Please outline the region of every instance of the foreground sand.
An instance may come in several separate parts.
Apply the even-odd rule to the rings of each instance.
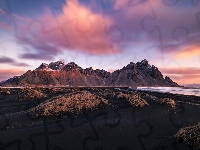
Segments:
[[[173,136],[183,127],[197,125],[200,121],[200,105],[199,97],[168,94],[164,94],[147,92],[134,92],[139,100],[144,100],[149,104],[147,105],[142,101],[145,107],[139,108],[134,106],[122,94],[126,94],[129,92],[122,91],[121,95],[115,96],[117,92],[112,89],[104,90],[86,88],[74,89],[69,89],[35,89],[41,91],[44,95],[38,94],[35,99],[28,99],[18,100],[17,96],[22,91],[19,89],[9,89],[10,93],[0,95],[0,111],[1,115],[0,120],[0,149],[12,150],[13,149],[33,149],[37,150],[52,149],[115,149],[152,149],[197,149],[197,147],[193,147],[176,140]],[[106,107],[99,107],[96,109],[80,111],[82,113],[74,114],[49,115],[45,116],[43,115],[35,117],[32,113],[27,113],[31,110],[57,96],[60,96],[72,93],[74,94],[82,91],[87,91],[92,94],[107,100],[110,105]],[[159,100],[164,98],[169,98],[175,101],[177,107],[175,108],[159,103]]]

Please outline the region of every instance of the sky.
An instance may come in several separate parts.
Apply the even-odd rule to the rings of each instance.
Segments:
[[[200,83],[200,0],[41,0],[0,0],[0,81],[5,80],[14,76],[23,74],[28,70],[33,70],[38,67],[41,63],[48,63],[56,61],[64,61],[65,63],[74,62],[83,68],[92,67],[95,69],[103,69],[111,72],[124,66],[131,62],[135,63],[144,59],[147,59],[151,65],[157,66],[164,76],[168,76],[173,80],[179,84]]]

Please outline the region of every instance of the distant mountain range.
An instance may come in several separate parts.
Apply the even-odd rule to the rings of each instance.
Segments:
[[[184,87],[193,88],[200,88],[200,84],[196,84],[195,83],[191,84],[187,84],[183,85]]]
[[[66,64],[61,61],[53,62],[49,64],[42,63],[39,67],[32,71],[28,70],[27,72],[20,76],[9,79],[1,84],[5,86],[17,86],[40,85],[58,85],[81,86],[180,86],[174,82],[168,77],[163,78],[162,74],[155,65],[150,65],[146,59],[136,63],[131,62],[126,66],[121,69],[115,71],[111,73],[104,70],[97,69],[93,71],[92,67],[84,69],[79,66],[73,62]]]

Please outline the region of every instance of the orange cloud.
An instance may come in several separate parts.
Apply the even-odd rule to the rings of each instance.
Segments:
[[[200,68],[194,67],[184,67],[180,68],[159,68],[159,69],[165,76],[169,76],[171,79],[179,84],[187,84],[196,83],[200,83]]]
[[[174,75],[170,75],[170,78],[174,81],[181,85],[182,84],[193,84],[194,83],[199,84],[200,82],[200,74],[198,75],[188,74],[186,75],[182,75],[178,76]]]
[[[18,76],[21,75],[27,71],[16,69],[0,69],[0,81],[9,79],[10,78],[14,76]]]
[[[177,74],[175,75],[182,74],[200,74],[200,68],[194,67],[181,67],[177,68],[159,68],[160,71],[165,74]]]
[[[181,51],[177,54],[175,56],[176,58],[181,59],[190,58],[196,56],[198,56],[200,53],[200,47],[194,46],[192,46],[188,48]]]
[[[0,69],[0,74],[17,74],[17,75],[21,74],[25,72],[24,70],[14,69]]]

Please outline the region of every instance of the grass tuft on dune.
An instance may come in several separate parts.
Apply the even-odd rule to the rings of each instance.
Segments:
[[[191,126],[183,128],[182,128],[173,136],[179,141],[181,141],[185,143],[190,145],[197,146],[199,149],[200,147],[200,123],[197,125]]]
[[[175,101],[169,98],[164,98],[162,99],[161,99],[160,103],[168,106],[172,108],[176,108],[176,104]]]
[[[34,113],[32,114],[38,114],[35,116],[44,116],[59,115],[64,113],[73,114],[77,114],[81,113],[85,110],[89,110],[98,109],[98,108],[108,106],[109,104],[108,100],[105,99],[99,96],[93,94],[87,91],[83,91],[75,94],[67,94],[54,97],[51,99],[38,105],[38,106],[30,110]]]
[[[25,101],[25,100],[29,101],[33,101],[44,98],[47,96],[39,90],[34,89],[30,88],[25,88],[20,90],[22,91],[20,92],[15,96],[15,100],[18,101]]]

